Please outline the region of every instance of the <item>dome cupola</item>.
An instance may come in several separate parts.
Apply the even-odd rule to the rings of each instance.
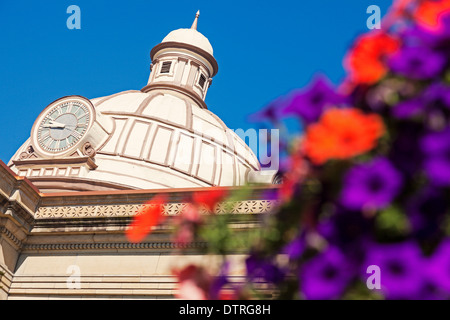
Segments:
[[[153,90],[159,90],[163,89],[173,91],[189,97],[194,101],[206,109],[207,107],[204,101],[208,89],[212,82],[212,78],[218,73],[218,65],[213,55],[213,49],[209,41],[204,35],[197,31],[198,20],[200,13],[199,10],[190,29],[184,28],[175,30],[171,32],[156,46],[151,51],[150,56],[152,61],[151,68],[151,72],[148,83],[141,91],[148,93]]]

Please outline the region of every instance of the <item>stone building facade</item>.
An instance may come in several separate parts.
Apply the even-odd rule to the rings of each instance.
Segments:
[[[264,199],[263,194],[267,189],[274,188],[275,171],[263,171],[256,157],[248,146],[213,113],[207,109],[204,99],[218,68],[211,44],[197,29],[198,13],[191,28],[172,31],[151,52],[152,65],[148,84],[140,90],[133,90],[93,99],[77,96],[64,97],[49,104],[36,119],[29,138],[18,150],[8,164],[0,163],[0,299],[49,299],[130,298],[165,299],[174,297],[175,281],[171,269],[193,262],[207,265],[211,269],[218,267],[219,257],[203,255],[201,249],[204,243],[192,243],[181,249],[171,238],[170,220],[179,214],[185,205],[184,200],[194,192],[215,188],[234,189],[246,184],[257,183],[251,196],[244,201],[234,203],[230,213],[218,205],[217,214],[235,214],[236,218],[232,228],[253,228],[258,226],[260,215],[269,212],[276,203]],[[155,195],[166,193],[169,199],[163,210],[170,222],[157,227],[142,243],[136,244],[128,242],[124,232],[138,209]],[[229,258],[237,261],[231,273],[237,282],[242,275],[244,254],[237,252]],[[252,219],[239,219],[243,215],[252,215]]]

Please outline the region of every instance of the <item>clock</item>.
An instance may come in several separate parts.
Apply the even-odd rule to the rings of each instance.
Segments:
[[[41,114],[36,121],[32,131],[32,135],[33,143],[36,149],[45,155],[56,155],[63,154],[75,148],[84,138],[93,122],[95,113],[89,100],[81,97],[67,97],[56,101],[48,106]]]

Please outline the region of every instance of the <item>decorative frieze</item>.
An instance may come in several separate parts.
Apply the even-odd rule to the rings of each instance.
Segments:
[[[93,205],[71,206],[47,206],[39,208],[35,215],[36,219],[71,218],[113,217],[122,217],[133,216],[140,210],[142,206],[153,206],[150,204],[143,205],[139,204],[112,204],[110,205]],[[260,214],[270,212],[276,206],[277,202],[272,200],[246,200],[248,201],[229,202],[219,203],[216,207],[215,214],[224,214],[228,213],[235,214]],[[165,215],[174,216],[179,215],[189,203],[169,203],[164,205],[163,212]],[[208,214],[205,208],[202,213]]]

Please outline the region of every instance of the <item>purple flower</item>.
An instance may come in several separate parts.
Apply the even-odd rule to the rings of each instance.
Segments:
[[[449,49],[450,49],[449,43],[450,39],[450,15],[447,11],[446,13],[441,15],[439,18],[442,28],[436,31],[429,31],[419,27],[415,27],[412,31],[407,34],[404,40],[414,44],[414,42],[427,47],[432,48],[437,51],[442,52],[446,57],[450,53]]]
[[[285,246],[283,247],[282,252],[283,253],[288,255],[290,259],[294,260],[300,258],[303,253],[304,253],[306,246],[305,238],[305,234],[303,232],[302,234],[298,236],[295,238]]]
[[[363,262],[368,241],[370,241],[372,237],[373,227],[373,219],[366,219],[360,212],[350,211],[341,211],[339,208],[337,213],[326,219],[322,219],[317,226],[317,233],[321,236],[329,243],[331,243],[335,246],[339,247],[342,252],[345,252],[346,260],[353,266],[359,266]]]
[[[250,255],[246,260],[247,277],[251,280],[260,278],[268,282],[277,284],[284,280],[285,273],[274,264],[266,259],[258,257],[254,255]]]
[[[390,106],[390,101],[394,95],[409,97],[417,91],[416,87],[413,83],[407,82],[400,79],[391,78],[387,78],[375,86],[363,91],[365,101],[372,110],[376,112],[381,112]],[[352,95],[356,97],[354,105],[361,105],[357,100],[356,94]]]
[[[431,107],[440,108],[445,108],[450,109],[450,87],[442,83],[434,83],[429,86],[426,90],[423,95],[423,101]]]
[[[345,102],[345,97],[337,93],[326,78],[323,76],[319,76],[308,88],[292,93],[286,106],[282,111],[282,114],[286,115],[291,114],[298,116],[307,124],[318,121],[324,110],[329,107],[336,106]]]
[[[345,207],[351,210],[360,210],[364,208],[381,209],[388,206],[398,194],[402,186],[402,176],[392,164],[386,158],[378,157],[367,163],[356,165],[349,170],[344,177],[343,188],[340,197],[340,203]]]
[[[229,266],[229,262],[225,262],[222,266],[219,273],[213,280],[210,289],[210,296],[212,300],[218,300],[220,296],[220,292],[224,286],[230,283],[229,278],[228,280]]]
[[[441,28],[440,32],[436,33],[436,38],[434,48],[439,51],[441,52],[448,57],[450,52],[450,16],[449,12],[444,13],[440,18],[442,23],[443,28]]]
[[[261,121],[269,121],[273,123],[277,123],[280,117],[280,113],[282,109],[283,106],[286,105],[286,98],[282,96],[274,100],[269,103],[266,107],[259,111],[250,115],[249,118],[250,121],[260,122]]]
[[[426,238],[439,236],[442,231],[441,228],[447,207],[446,199],[439,188],[427,187],[410,199],[406,206],[406,210],[415,236],[419,238]]]
[[[441,299],[449,300],[450,296],[438,286],[431,282],[426,280],[421,291],[417,297],[416,300],[443,300]]]
[[[427,262],[426,272],[426,276],[429,281],[436,287],[441,289],[448,298],[450,294],[450,239],[447,238],[441,242],[439,246]]]
[[[393,107],[392,112],[393,116],[399,119],[404,119],[421,114],[424,110],[425,109],[425,105],[424,101],[420,98],[414,98],[409,100],[403,101],[399,103]]]
[[[432,84],[421,94],[408,100],[402,101],[393,107],[392,112],[393,116],[399,119],[405,119],[420,115],[428,114],[432,111],[438,109],[450,109],[450,87],[442,83],[438,82]]]
[[[442,55],[426,47],[407,47],[403,48],[392,56],[389,61],[391,69],[396,73],[406,76],[413,79],[430,79],[440,74],[443,70],[446,60]]]
[[[347,257],[356,262],[361,261],[361,253],[365,248],[365,243],[372,231],[373,225],[373,220],[365,218],[359,211],[349,211],[342,208],[338,207],[335,214],[326,219],[322,219],[317,226],[317,232],[329,242],[339,246],[339,247],[347,251]]]
[[[421,294],[424,286],[423,271],[424,264],[420,248],[414,242],[403,242],[405,243],[387,244],[375,244],[368,249],[365,262],[363,265],[363,273],[362,278],[367,279],[366,271],[368,266],[375,265],[380,268],[380,275],[381,289],[387,299],[415,299]]]
[[[337,247],[330,246],[323,252],[322,252],[305,263],[301,268],[299,274],[301,291],[307,299],[315,300],[336,299],[340,297],[354,276],[354,269],[345,256]]]
[[[424,155],[424,168],[431,182],[438,186],[446,186],[450,185],[450,127],[448,127],[444,130],[439,132],[432,132],[423,137],[419,144]]]
[[[425,46],[431,48],[436,47],[440,42],[442,37],[435,32],[431,32],[417,25],[413,25],[413,26],[404,30],[400,32],[400,36],[404,44],[409,47]]]
[[[407,28],[400,32],[400,36],[405,47],[411,48],[412,47],[418,47],[427,48],[441,54],[445,57],[448,57],[450,52],[450,15],[448,12],[444,15],[441,15],[440,19],[442,23],[442,28],[438,31],[430,31],[417,25],[412,25],[412,27]]]
[[[423,128],[422,124],[411,122],[403,122],[398,124],[398,132],[391,148],[389,158],[398,170],[404,173],[404,176],[409,177],[415,174],[422,166],[423,156],[421,150],[417,147],[417,143],[423,135]]]
[[[262,192],[262,195],[263,199],[272,200],[278,200],[280,199],[279,190],[275,189],[267,189]]]

